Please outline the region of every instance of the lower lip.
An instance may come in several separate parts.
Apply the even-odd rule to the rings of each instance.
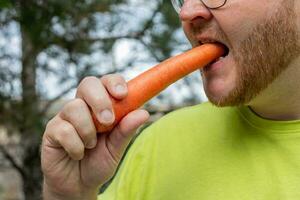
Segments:
[[[222,58],[222,59],[215,62],[206,66],[207,67],[204,67],[203,71],[207,71],[205,72],[211,71],[215,71],[221,68],[222,68],[222,67],[224,64],[224,59],[226,58]]]

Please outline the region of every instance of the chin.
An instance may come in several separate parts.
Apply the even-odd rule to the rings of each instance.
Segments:
[[[234,96],[236,96],[234,90],[235,92],[235,87],[229,84],[227,84],[221,81],[210,82],[208,83],[204,81],[204,90],[206,94],[207,97],[211,103],[219,107],[232,106],[238,105],[239,104],[238,102],[239,100]]]
[[[207,97],[210,102],[214,105],[220,107],[231,106],[231,104],[229,104],[227,100],[228,95],[213,94],[209,92],[206,92]]]

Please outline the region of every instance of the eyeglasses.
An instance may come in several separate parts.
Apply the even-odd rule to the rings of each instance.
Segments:
[[[227,1],[228,0],[200,0],[207,8],[212,9],[216,9],[221,7],[225,5]],[[173,6],[176,11],[177,12],[179,13],[184,3],[184,0],[171,0]]]

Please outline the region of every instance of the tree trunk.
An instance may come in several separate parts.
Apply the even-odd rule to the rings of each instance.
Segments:
[[[23,180],[23,191],[25,199],[26,200],[40,200],[42,199],[42,195],[41,191],[42,185],[41,186],[42,180],[42,174],[40,168],[40,160],[39,149],[39,145],[34,144],[33,143],[32,148],[28,147],[27,146],[26,153],[23,160],[24,164],[24,169],[26,176],[22,178]]]
[[[22,178],[23,178],[23,189],[24,195],[26,200],[37,200],[41,199],[41,190],[42,174],[40,168],[40,160],[39,149],[43,127],[42,124],[42,117],[39,116],[39,108],[40,102],[38,94],[36,87],[36,73],[37,69],[36,58],[38,54],[38,47],[34,44],[32,36],[28,27],[21,22],[20,27],[22,39],[22,70],[21,74],[22,94],[22,98],[21,115],[22,123],[20,123],[19,128],[21,135],[21,144],[23,151],[22,159],[23,169],[25,173]],[[23,14],[22,12],[26,12],[26,5],[21,4],[21,15]]]

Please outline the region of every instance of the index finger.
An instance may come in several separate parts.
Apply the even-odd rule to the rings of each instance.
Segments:
[[[126,97],[128,92],[127,88],[127,84],[124,78],[119,74],[109,74],[100,78],[101,81],[106,88],[113,97],[117,99],[122,99]]]
[[[77,90],[76,97],[83,99],[88,105],[91,109],[97,118],[98,121],[102,124],[106,125],[110,125],[114,122],[115,118],[112,105],[112,101],[108,93],[103,85],[99,79],[95,77],[86,77],[80,84]]]

